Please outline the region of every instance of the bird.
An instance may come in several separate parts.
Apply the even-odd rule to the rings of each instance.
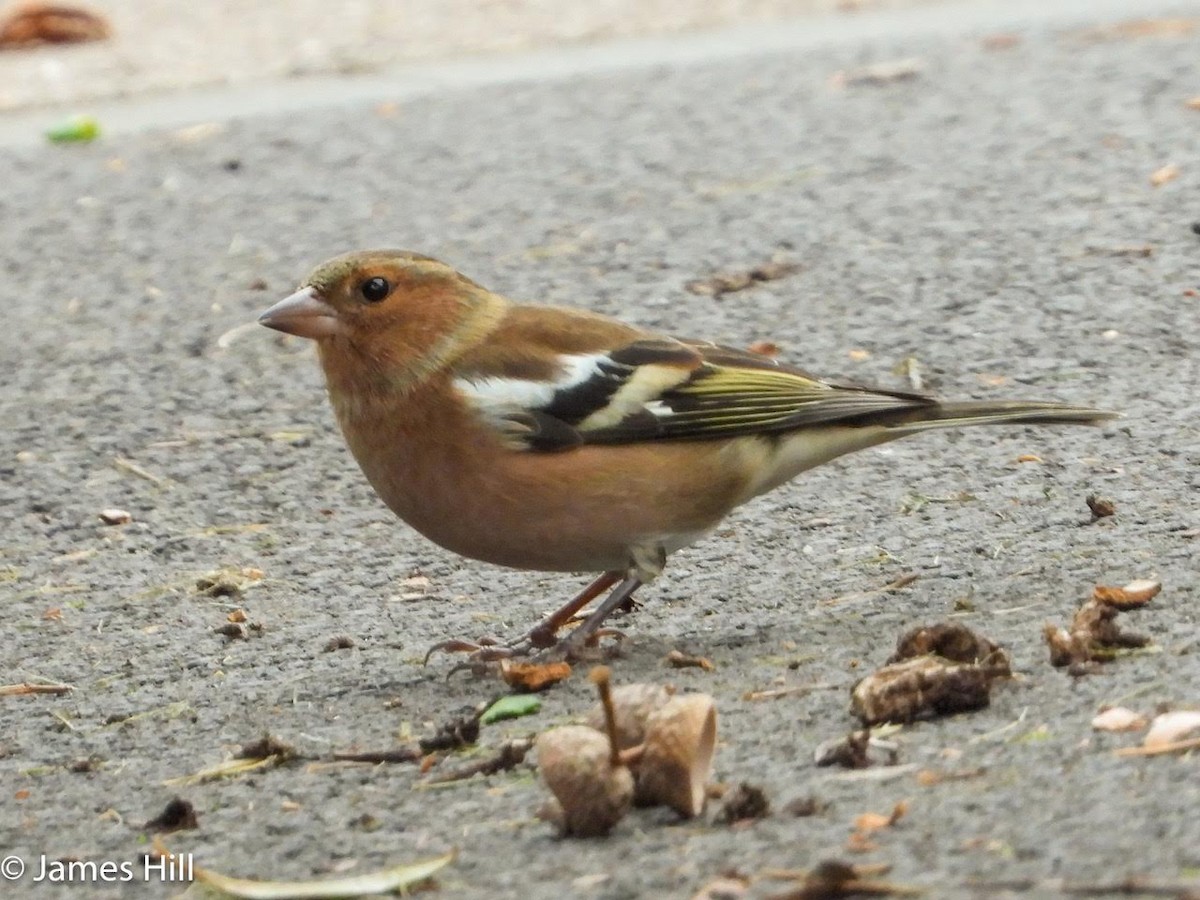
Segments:
[[[669,556],[709,535],[731,510],[832,459],[907,436],[962,426],[1098,424],[1118,415],[1106,410],[1049,401],[942,401],[928,395],[825,380],[768,355],[702,340],[678,338],[582,309],[520,303],[493,292],[435,258],[403,249],[346,252],[317,266],[294,293],[265,310],[258,321],[269,328],[314,340],[333,412],[354,459],[379,497],[399,518],[431,541],[461,556],[509,568],[595,574],[588,587],[517,639],[447,639],[430,650],[465,651],[484,661],[529,654],[577,659],[605,633],[604,620],[662,572]],[[557,633],[607,590],[607,597],[561,640]]]

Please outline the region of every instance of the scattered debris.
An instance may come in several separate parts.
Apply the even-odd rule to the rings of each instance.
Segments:
[[[1093,598],[1097,601],[1124,611],[1134,609],[1144,605],[1160,593],[1162,588],[1161,581],[1149,579],[1143,579],[1131,582],[1123,587],[1097,585],[1093,591]]]
[[[238,622],[228,622],[213,629],[215,633],[224,636],[233,640],[243,640],[249,638],[249,631],[245,624]]]
[[[428,784],[444,784],[468,779],[477,775],[489,775],[513,769],[522,763],[530,749],[534,747],[534,738],[529,737],[506,741],[491,755],[466,765],[430,778]]]
[[[505,659],[500,661],[500,671],[503,679],[511,688],[530,693],[542,691],[568,678],[572,671],[571,665],[564,661],[542,664],[531,662],[524,662]]]
[[[46,139],[53,143],[88,143],[96,139],[100,133],[99,123],[95,118],[88,116],[73,116],[63,120],[47,129],[45,133]]]
[[[1119,612],[1138,608],[1149,602],[1161,589],[1161,582],[1143,580],[1132,582],[1122,588],[1097,585],[1091,598],[1076,611],[1069,629],[1047,623],[1042,631],[1050,649],[1050,662],[1056,667],[1068,667],[1071,675],[1087,674],[1090,663],[1111,661],[1123,650],[1143,648],[1151,642],[1147,636],[1122,631],[1115,621]]]
[[[924,63],[919,58],[907,58],[894,61],[885,62],[837,72],[830,78],[830,85],[837,89],[858,86],[882,86],[897,82],[912,80],[921,75],[924,69]]]
[[[814,752],[814,761],[817,766],[822,767],[837,765],[844,768],[857,769],[870,767],[871,763],[867,752],[870,740],[870,730],[864,729],[851,732],[843,738],[835,739],[821,743]]]
[[[1163,712],[1153,720],[1149,731],[1144,738],[1143,745],[1146,749],[1158,750],[1195,736],[1200,737],[1200,711],[1181,711]]]
[[[858,867],[836,860],[829,860],[821,862],[808,873],[789,873],[790,877],[802,879],[801,886],[788,892],[771,896],[768,900],[838,900],[844,898],[871,896],[879,897],[918,896],[924,893],[921,889],[874,879],[867,876],[879,872],[879,867]]]
[[[990,703],[990,691],[993,680],[1012,676],[1007,663],[987,665],[952,663],[934,654],[888,665],[858,682],[852,690],[852,709],[867,726],[886,722],[907,723],[925,714],[945,715],[984,708]]]
[[[731,825],[741,822],[764,818],[770,814],[770,803],[765,792],[761,787],[745,782],[740,782],[726,793],[717,816],[718,820]]]
[[[294,748],[266,733],[263,737],[243,746],[234,756],[191,775],[170,779],[163,783],[169,786],[187,786],[222,778],[233,777],[278,766],[290,761],[301,758]]]
[[[225,567],[206,573],[196,579],[195,586],[197,592],[210,597],[240,597],[248,587],[262,579],[264,574],[261,570],[251,567]]]
[[[1086,503],[1093,517],[1092,522],[1115,515],[1116,509],[1115,503],[1111,499],[1099,497],[1097,494],[1091,494],[1086,497]]]
[[[931,787],[941,783],[968,780],[985,775],[987,768],[979,767],[977,768],[953,771],[941,771],[929,769],[921,769],[915,776],[917,783],[923,787]]]
[[[340,762],[356,762],[374,764],[384,764],[405,763],[421,761],[427,754],[423,753],[417,746],[407,745],[391,749],[379,751],[337,751],[333,755],[334,760]]]
[[[256,760],[263,760],[271,758],[277,758],[284,761],[299,757],[295,748],[266,732],[262,737],[243,745],[236,754],[236,758]]]
[[[902,801],[895,805],[891,813],[887,815],[871,812],[861,814],[854,819],[854,830],[863,833],[868,833],[893,826],[908,813],[908,802]]]
[[[169,833],[184,830],[193,830],[199,827],[198,818],[194,807],[191,802],[181,798],[176,797],[169,801],[164,809],[159,815],[145,823],[142,827],[144,831],[151,832]]]
[[[761,340],[751,343],[747,348],[748,352],[769,357],[774,358],[780,355],[781,349],[775,342],[767,340]]]
[[[1092,720],[1091,725],[1094,730],[1112,732],[1142,731],[1148,725],[1147,719],[1142,715],[1125,707],[1105,707]]]
[[[926,714],[950,714],[986,707],[990,701],[991,684],[997,679],[1011,677],[1010,658],[1001,648],[958,623],[940,623],[932,626],[914,629],[900,638],[895,652],[883,668],[859,681],[852,689],[852,709],[868,726],[886,722],[904,723]]]
[[[993,664],[1004,666],[1007,674],[1011,674],[1008,656],[999,646],[977,634],[959,622],[942,622],[935,625],[915,628],[906,633],[898,640],[896,650],[886,663],[890,664],[930,654],[935,654],[947,660],[964,663]]]
[[[782,808],[783,812],[794,817],[807,817],[822,814],[829,808],[829,804],[814,796],[796,797],[788,802]]]
[[[750,880],[735,873],[729,873],[718,877],[704,885],[697,893],[692,896],[691,900],[742,900],[749,892]]]
[[[227,621],[231,623],[246,623],[248,619],[248,616],[244,609],[239,607],[229,612],[226,617]]]
[[[984,50],[991,51],[998,51],[1007,50],[1019,45],[1021,42],[1021,36],[1011,33],[998,33],[986,36],[981,41],[981,45]]]
[[[72,685],[67,684],[22,682],[14,684],[0,685],[0,697],[11,696],[41,694],[52,694],[59,695],[69,693],[75,689]]]
[[[329,638],[323,647],[323,652],[332,652],[356,647],[356,643],[352,637],[344,634],[333,636]]]
[[[759,283],[783,279],[800,271],[803,267],[798,264],[779,259],[774,259],[765,263],[747,270],[718,273],[707,278],[689,281],[683,286],[690,292],[698,295],[719,297],[724,294],[740,291]]]
[[[883,766],[894,766],[899,762],[900,752],[899,746],[891,742],[872,737],[868,727],[861,731],[853,731],[844,738],[835,738],[818,744],[814,756],[814,762],[819,766],[839,766],[845,769],[864,769],[876,764],[868,755],[868,749],[885,750],[889,756]]]
[[[0,49],[26,48],[42,44],[78,43],[102,40],[111,36],[111,28],[104,18],[87,10],[66,4],[30,2],[19,6],[0,21]]]
[[[705,671],[714,671],[716,667],[709,658],[701,656],[685,654],[678,650],[671,650],[665,658],[666,665],[673,668],[699,668]]]
[[[907,573],[880,587],[869,590],[850,593],[821,601],[822,605],[830,606],[839,604],[846,601],[867,599],[877,595],[890,593],[909,586],[919,579],[919,573]]]
[[[96,754],[91,755],[73,760],[67,767],[68,771],[77,774],[83,774],[95,772],[99,770],[103,762],[103,757]]]
[[[123,457],[114,457],[113,462],[114,466],[120,470],[134,475],[150,482],[159,487],[169,487],[171,483],[170,479],[152,473],[131,460]],[[93,131],[92,138],[98,134],[98,127],[92,122]],[[56,139],[50,136],[51,141]],[[67,138],[76,140],[80,138]]]
[[[1150,176],[1150,182],[1153,187],[1159,187],[1175,179],[1180,175],[1181,171],[1179,166],[1174,164],[1167,164],[1154,171]]]
[[[830,683],[822,682],[808,684],[787,686],[787,687],[748,691],[743,694],[741,699],[752,702],[778,699],[784,697],[806,694],[815,691],[833,689],[840,686]]]
[[[132,522],[132,516],[128,511],[117,508],[108,508],[100,511],[98,517],[103,524],[113,526],[127,524]]]
[[[541,710],[541,700],[531,694],[518,694],[503,697],[493,702],[480,717],[479,722],[484,725],[489,725],[500,721],[517,718],[534,714]]]
[[[1194,30],[1197,20],[1188,18],[1142,18],[1125,21],[1114,25],[1087,29],[1077,35],[1087,41],[1101,41],[1144,38],[1151,37],[1173,37],[1186,36]]]

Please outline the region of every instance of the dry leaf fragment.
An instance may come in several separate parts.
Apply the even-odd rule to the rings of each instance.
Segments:
[[[440,857],[370,873],[314,881],[270,881],[230,877],[200,866],[194,866],[195,880],[228,896],[242,900],[335,900],[339,898],[399,893],[427,881],[455,859],[456,851],[452,851]],[[164,849],[155,847],[160,856],[171,856]]]
[[[1150,177],[1150,182],[1152,186],[1157,187],[1161,186],[1175,179],[1179,176],[1181,171],[1178,165],[1172,164],[1167,164],[1153,172]]]
[[[128,511],[117,508],[108,508],[100,511],[98,517],[105,525],[120,525],[132,522],[132,516]]]
[[[803,886],[787,893],[772,896],[769,900],[840,900],[846,898],[869,896],[882,897],[907,896],[917,896],[923,893],[921,889],[872,879],[868,875],[879,872],[879,867],[869,866],[856,867],[837,860],[827,860],[820,863],[803,877]],[[866,849],[875,849],[869,842],[865,842]]]
[[[770,802],[765,792],[761,787],[745,782],[738,782],[724,797],[718,817],[721,821],[730,824],[764,818],[770,814]]]
[[[782,279],[801,270],[800,265],[782,260],[776,259],[746,270],[718,273],[705,279],[696,279],[686,283],[684,288],[693,294],[718,297],[724,294],[743,290],[758,283]]]
[[[1161,714],[1154,719],[1143,741],[1143,745],[1146,749],[1155,750],[1200,736],[1200,711],[1189,711],[1181,710]]]
[[[855,769],[868,768],[871,764],[868,754],[870,738],[869,730],[864,729],[852,732],[845,737],[821,743],[814,753],[814,763],[820,767],[836,765],[846,768]]]
[[[775,342],[767,340],[760,340],[750,344],[747,349],[749,352],[773,358],[777,357],[781,352],[780,348]]]
[[[1110,707],[1102,710],[1093,718],[1091,725],[1094,730],[1112,732],[1140,731],[1146,727],[1147,721],[1145,717],[1135,711],[1122,707]]]
[[[1155,596],[1161,588],[1162,583],[1146,580],[1131,583],[1122,588],[1097,585],[1091,598],[1076,611],[1069,629],[1047,623],[1042,631],[1050,649],[1051,664],[1057,667],[1070,666],[1072,674],[1084,674],[1087,663],[1111,661],[1119,650],[1143,648],[1150,643],[1149,637],[1122,631],[1116,622],[1119,611],[1139,608]]]
[[[503,680],[511,687],[517,690],[530,693],[542,691],[568,678],[571,674],[572,668],[568,662],[556,662],[544,664],[506,660],[501,660],[500,669]]]
[[[233,610],[227,614],[227,621],[231,623],[244,623],[247,621],[248,617],[245,611],[240,607]]]
[[[0,22],[0,49],[34,46],[45,43],[76,43],[100,40],[110,37],[111,29],[106,20],[100,16],[84,9],[64,4],[40,3],[28,3],[18,7]]]
[[[726,875],[717,878],[703,886],[692,898],[692,900],[740,900],[747,895],[750,883],[748,878]]]
[[[1149,579],[1143,579],[1131,582],[1123,587],[1117,587],[1102,585],[1096,585],[1093,592],[1093,599],[1100,603],[1122,610],[1134,609],[1144,605],[1160,593],[1162,586],[1160,581]]]
[[[906,58],[899,60],[874,64],[854,69],[839,71],[830,78],[830,85],[835,88],[858,86],[881,86],[896,82],[911,80],[919,76],[924,68],[924,63],[919,58]]]
[[[143,831],[169,833],[184,830],[192,830],[199,827],[198,818],[194,807],[191,802],[181,798],[176,797],[169,801],[164,809],[159,815],[142,825]]]
[[[678,650],[671,650],[665,659],[666,664],[673,668],[699,668],[705,671],[714,671],[715,667],[711,660],[705,657],[686,654]]]
[[[1020,463],[1043,463],[1044,461],[1040,456],[1033,454],[1023,454],[1017,457],[1016,461]]]
[[[1011,33],[999,33],[983,37],[981,44],[984,50],[993,51],[1005,50],[1010,49],[1020,44],[1021,40],[1021,36]]]
[[[1200,94],[1187,100],[1184,104],[1190,109],[1196,110],[1200,111]]]

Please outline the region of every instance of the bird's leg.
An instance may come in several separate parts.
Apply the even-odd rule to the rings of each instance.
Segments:
[[[540,649],[554,646],[557,638],[557,632],[591,601],[616,584],[621,578],[621,572],[605,572],[583,589],[577,596],[546,617],[516,642],[518,646],[528,642],[530,647]]]
[[[630,575],[622,580],[592,613],[566,637],[561,640],[548,652],[547,657],[570,660],[578,657],[582,651],[598,633],[606,618],[629,601],[633,594],[644,582],[636,575]]]
[[[467,652],[479,661],[484,662],[525,654],[531,649],[540,649],[555,646],[557,638],[557,631],[593,600],[619,581],[622,576],[620,572],[606,572],[599,576],[570,601],[546,617],[523,636],[507,645],[500,644],[493,639],[486,639],[476,642],[453,639],[433,645],[426,653],[425,664],[435,652]]]

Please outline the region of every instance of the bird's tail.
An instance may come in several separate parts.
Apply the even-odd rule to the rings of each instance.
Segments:
[[[979,425],[1015,425],[1028,424],[1045,425],[1068,424],[1096,425],[1121,416],[1115,412],[1051,402],[1028,401],[962,401],[939,403],[909,411],[907,415],[887,424],[888,430],[899,432],[898,436],[937,429]]]

